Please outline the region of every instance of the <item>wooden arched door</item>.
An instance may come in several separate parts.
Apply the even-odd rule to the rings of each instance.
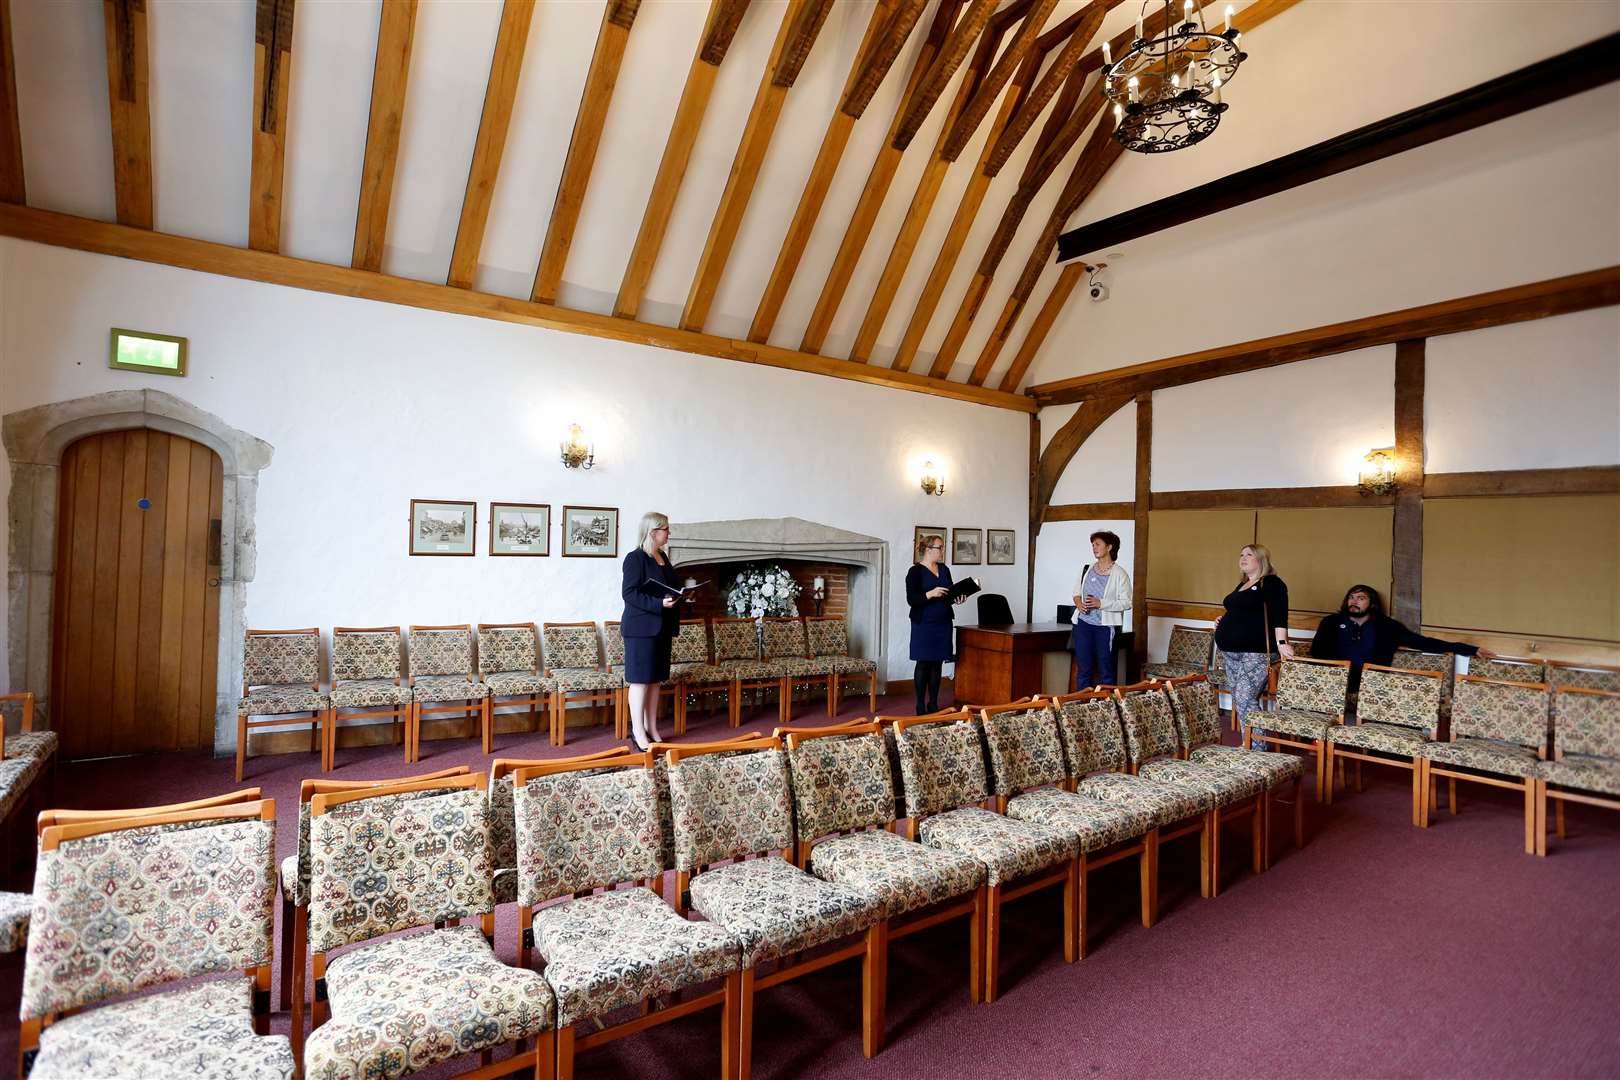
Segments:
[[[53,729],[58,731],[64,758],[81,758],[169,750],[213,748],[214,741],[223,468],[219,456],[208,447],[183,437],[145,429],[93,434],[68,446],[60,467],[50,700]]]

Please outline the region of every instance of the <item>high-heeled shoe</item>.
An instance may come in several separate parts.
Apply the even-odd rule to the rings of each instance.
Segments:
[[[634,733],[632,733],[629,740],[637,753],[646,753],[650,748],[652,743],[643,743],[637,739]]]

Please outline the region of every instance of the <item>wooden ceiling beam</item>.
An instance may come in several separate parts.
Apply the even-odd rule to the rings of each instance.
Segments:
[[[1135,399],[1128,395],[1113,395],[1088,398],[1049,441],[1036,466],[1036,503],[1031,517],[1037,521],[1041,520],[1065,468],[1079,448],[1101,424]]]
[[[26,202],[26,196],[14,62],[10,7],[10,0],[0,0],[0,201],[22,204]]]
[[[256,0],[253,124],[250,177],[249,245],[256,250],[279,252],[282,216],[282,200],[295,0]]]
[[[953,122],[947,122],[942,133],[939,154],[946,162],[955,162],[991,109],[1000,93],[1023,63],[1024,58],[1039,39],[1042,27],[1056,5],[1056,0],[1037,0],[1021,25],[1014,40],[995,62],[988,73],[971,90],[969,98],[958,112]]]
[[[376,51],[368,127],[362,171],[352,262],[354,269],[381,271],[396,162],[403,123],[403,113],[418,0],[383,0]]]
[[[556,298],[590,182],[591,173],[629,37],[641,0],[607,0],[546,233],[531,294],[533,301],[552,304]]]
[[[897,150],[904,151],[917,134],[940,95],[963,62],[995,12],[996,0],[973,0],[967,12],[952,30],[950,36],[934,58],[926,77],[908,102],[892,134],[891,141]]]
[[[755,97],[697,267],[679,324],[686,330],[701,331],[709,313],[780,116],[786,98],[832,6],[833,0],[791,0],[784,15],[764,76]]]
[[[120,224],[151,229],[154,215],[149,94],[149,62],[146,0],[103,0],[114,172],[116,217]]]
[[[857,62],[846,82],[839,111],[856,120],[862,115],[895,61],[919,19],[927,0],[893,0],[877,4],[877,9],[887,14],[874,45],[873,28],[869,26],[866,39],[857,53]]]
[[[507,136],[533,14],[534,0],[504,0],[495,42],[480,123],[471,160],[453,251],[447,276],[447,284],[461,288],[473,287]]]
[[[1077,60],[1089,44],[1107,11],[1121,0],[1095,0],[1075,15],[1080,19],[1063,48],[991,148],[986,165],[990,176],[995,177],[1050,101],[1062,88],[1073,86],[1077,94],[1080,80],[1073,77]]]
[[[668,138],[615,303],[615,315],[636,319],[649,279],[655,267],[695,142],[700,132],[718,73],[750,0],[711,0],[707,21],[689,70]]]

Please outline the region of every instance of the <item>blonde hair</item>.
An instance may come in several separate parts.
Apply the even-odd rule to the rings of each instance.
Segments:
[[[1274,575],[1275,571],[1271,562],[1271,554],[1267,546],[1257,543],[1244,545],[1240,550],[1252,552],[1258,561],[1260,570],[1259,579]],[[1239,586],[1245,584],[1249,579],[1245,575],[1240,577]]]
[[[654,511],[649,511],[643,515],[640,521],[638,532],[638,545],[647,555],[652,555],[658,550],[652,539],[652,534],[655,529],[662,528],[668,529],[669,521],[667,515]]]
[[[941,534],[927,533],[919,537],[915,546],[914,561],[918,563],[925,561],[927,548],[937,541],[943,547],[945,539]]]

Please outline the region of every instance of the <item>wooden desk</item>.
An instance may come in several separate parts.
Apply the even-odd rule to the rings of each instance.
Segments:
[[[988,625],[965,625],[957,627],[957,655],[954,686],[955,702],[960,705],[988,705],[999,704],[1042,693],[1044,654],[1070,650],[1071,626],[1059,623]]]

